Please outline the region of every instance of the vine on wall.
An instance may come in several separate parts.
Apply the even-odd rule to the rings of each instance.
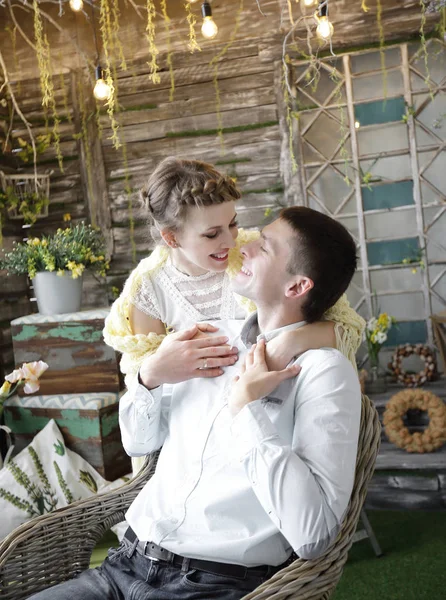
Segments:
[[[174,73],[173,69],[172,54],[171,44],[170,25],[170,18],[167,13],[167,9],[166,0],[161,0],[161,8],[164,21],[164,25],[167,36],[167,64],[169,69],[170,79],[171,84],[169,96],[169,101],[173,102],[175,88]]]
[[[189,37],[188,48],[192,54],[195,51],[202,51],[197,41],[196,36],[195,30],[196,20],[194,13],[192,12],[190,3],[186,0],[184,5],[187,15],[187,20],[189,28]]]
[[[223,123],[222,121],[220,92],[218,82],[218,70],[219,62],[227,52],[233,43],[237,34],[239,29],[241,16],[244,5],[244,0],[240,0],[239,7],[235,19],[235,25],[228,42],[222,49],[210,62],[213,72],[213,83],[215,91],[216,103],[217,126],[218,136],[220,141],[221,151],[223,154],[224,150]]]
[[[47,36],[43,29],[43,22],[38,2],[37,0],[33,0],[34,20],[34,29],[37,57],[39,68],[40,83],[42,94],[42,107],[50,109],[53,123],[52,132],[52,138],[59,166],[61,172],[64,172],[63,165],[63,158],[60,145],[60,119],[56,108],[50,48]]]
[[[147,63],[150,68],[150,78],[153,84],[157,84],[160,83],[160,77],[158,73],[159,65],[158,67],[157,58],[159,51],[155,42],[155,23],[156,9],[153,0],[147,0],[146,7],[147,13],[146,36],[149,46],[150,61]]]
[[[114,64],[112,53],[118,33],[115,28],[120,25],[115,22],[114,13],[110,5],[110,1],[115,4],[116,0],[100,0],[100,26],[105,63],[104,75],[104,79],[110,89],[110,95],[106,103],[107,109],[107,113],[109,117],[112,131],[111,140],[116,150],[122,145],[118,134],[119,125],[115,117],[115,109],[117,101],[117,92],[112,75]]]

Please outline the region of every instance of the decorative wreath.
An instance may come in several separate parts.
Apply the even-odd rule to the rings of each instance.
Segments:
[[[426,381],[431,381],[436,377],[437,367],[434,352],[428,347],[422,344],[411,345],[407,344],[398,346],[392,357],[392,361],[388,364],[388,368],[396,379],[407,387],[415,387],[423,385]],[[404,371],[402,367],[402,360],[415,353],[425,360],[425,368],[417,373],[410,374]]]
[[[411,453],[415,452],[420,453],[431,452],[441,447],[446,441],[446,406],[442,399],[427,390],[411,390],[407,389],[396,394],[388,401],[383,417],[383,422],[388,439],[397,446]],[[429,425],[424,431],[411,434],[403,422],[403,417],[409,409],[416,409],[426,411],[429,417]]]

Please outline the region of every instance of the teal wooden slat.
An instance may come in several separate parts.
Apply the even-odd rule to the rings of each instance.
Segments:
[[[402,181],[383,184],[373,185],[370,187],[362,187],[362,193],[363,205],[364,211],[383,209],[390,209],[401,206],[414,205],[413,192],[413,181]]]
[[[367,247],[368,262],[370,266],[377,265],[393,264],[402,263],[403,259],[408,258],[415,260],[419,255],[419,243],[417,238],[404,238],[404,239],[375,242],[368,242]]]
[[[378,101],[356,104],[354,108],[355,116],[355,120],[359,122],[361,126],[386,123],[390,122],[401,121],[406,111],[405,101],[403,97],[397,97]]]
[[[421,343],[425,344],[427,340],[427,330],[426,321],[403,321],[399,322],[390,329],[388,333],[388,338],[384,345],[385,346],[396,346],[402,344],[408,343],[412,344]]]

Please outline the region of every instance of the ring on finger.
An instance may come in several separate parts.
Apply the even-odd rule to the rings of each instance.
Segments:
[[[204,359],[203,366],[202,368],[205,369],[208,367],[207,360],[208,359]]]

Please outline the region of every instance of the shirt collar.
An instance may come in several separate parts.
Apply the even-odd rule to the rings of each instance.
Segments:
[[[260,333],[259,330],[257,312],[255,312],[245,320],[240,336],[242,342],[246,348],[263,338],[267,342],[284,332],[294,330],[305,325],[307,321],[302,321],[294,323],[272,330],[268,332]]]

